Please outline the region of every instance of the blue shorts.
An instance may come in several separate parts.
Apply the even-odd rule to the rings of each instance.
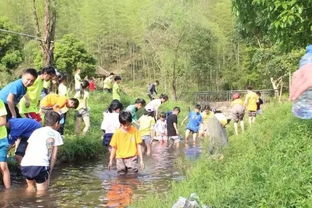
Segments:
[[[41,166],[22,166],[21,169],[22,175],[28,179],[29,180],[35,180],[37,184],[38,183],[43,183],[48,180],[49,176],[49,167]]]
[[[103,146],[109,147],[109,145],[113,135],[112,133],[105,133],[103,136],[103,144],[102,142]]]
[[[7,161],[7,157],[9,145],[8,140],[7,138],[3,138],[1,139],[0,140],[0,162],[5,162]]]

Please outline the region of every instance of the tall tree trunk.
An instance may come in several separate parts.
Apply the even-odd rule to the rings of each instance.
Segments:
[[[42,50],[43,56],[43,62],[44,66],[52,66],[53,64],[54,59],[53,55],[54,47],[55,32],[56,20],[56,4],[55,0],[45,0],[45,13],[43,29],[44,31],[43,37],[40,30],[39,18],[38,17],[36,5],[36,0],[33,0],[33,12],[35,23],[36,29],[36,33],[38,37],[42,37],[42,39],[40,42],[40,46]]]

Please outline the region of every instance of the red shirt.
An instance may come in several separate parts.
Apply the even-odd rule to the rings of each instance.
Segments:
[[[93,81],[89,81],[89,89],[91,92],[95,90],[96,88],[95,82],[92,80]]]

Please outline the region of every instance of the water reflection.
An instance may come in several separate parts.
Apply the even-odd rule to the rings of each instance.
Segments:
[[[23,180],[21,178],[15,179],[13,189],[7,192],[0,192],[0,207],[80,207],[105,207],[116,208],[126,207],[134,200],[138,200],[142,198],[147,194],[158,192],[166,192],[170,187],[172,181],[181,181],[184,177],[181,170],[176,164],[177,159],[185,157],[190,157],[195,159],[200,152],[198,147],[192,148],[185,150],[176,150],[173,148],[169,148],[165,145],[157,143],[153,145],[153,151],[150,157],[145,157],[145,170],[140,172],[137,177],[122,176],[118,176],[115,170],[107,170],[107,164],[108,156],[99,161],[73,165],[65,164],[56,168],[52,177],[50,190],[46,195],[42,196],[26,194]]]

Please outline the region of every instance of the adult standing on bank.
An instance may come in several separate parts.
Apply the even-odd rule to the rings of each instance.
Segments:
[[[113,86],[114,76],[115,74],[114,73],[110,73],[108,77],[106,77],[104,81],[104,85],[103,88],[104,92],[112,93]]]
[[[17,80],[10,83],[0,90],[0,99],[4,102],[7,112],[7,119],[21,117],[18,110],[17,105],[20,101],[27,91],[27,87],[29,87],[33,85],[38,76],[38,74],[36,70],[31,68],[25,70],[22,76],[22,78]]]
[[[81,88],[81,84],[82,80],[80,76],[81,70],[78,68],[75,73],[74,76],[75,92],[75,93],[80,92]]]
[[[149,84],[148,89],[148,96],[150,99],[151,100],[155,99],[156,95],[157,95],[157,91],[156,88],[159,84],[159,81],[157,80],[153,83]]]

